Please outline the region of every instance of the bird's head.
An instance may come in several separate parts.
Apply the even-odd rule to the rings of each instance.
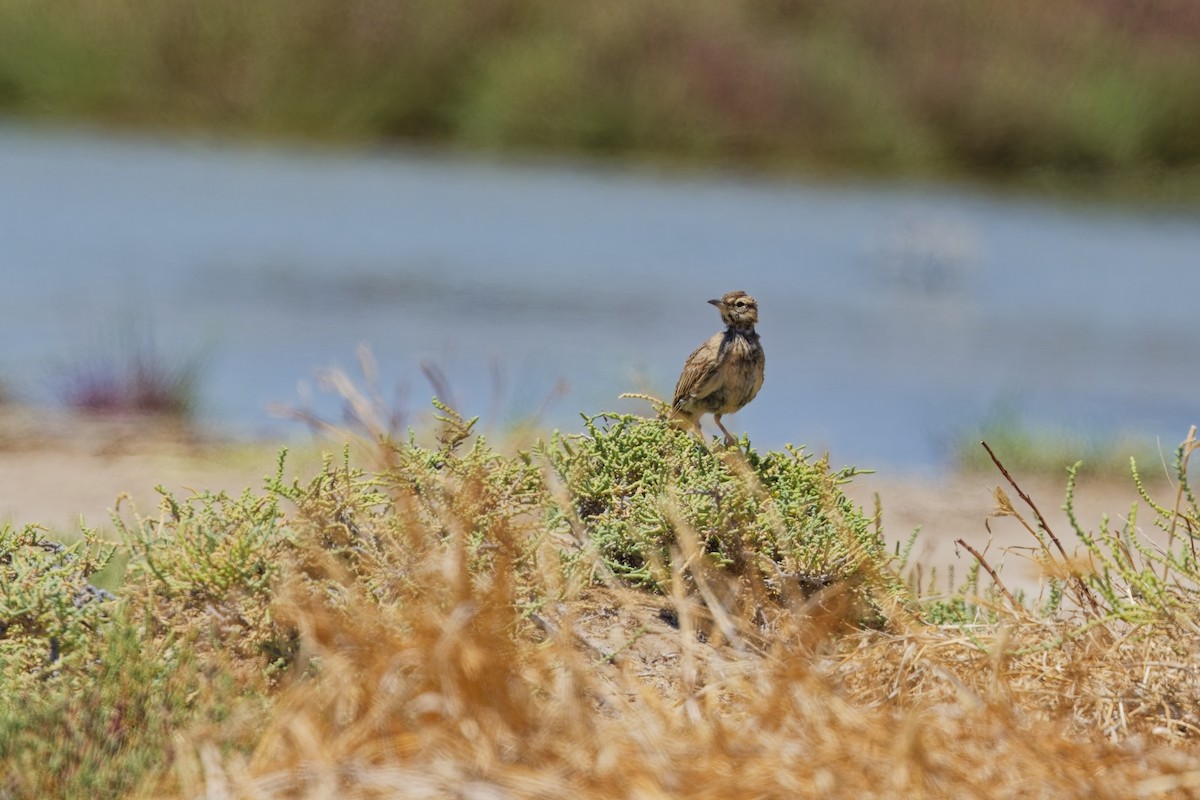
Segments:
[[[722,320],[727,326],[740,327],[747,327],[755,325],[758,320],[758,308],[757,301],[747,293],[741,290],[729,292],[719,299],[708,300],[708,302],[717,307],[721,314]]]

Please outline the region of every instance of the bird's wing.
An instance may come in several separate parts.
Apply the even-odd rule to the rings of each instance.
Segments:
[[[719,362],[720,346],[723,334],[718,333],[695,349],[686,361],[675,390],[672,408],[677,411],[686,400],[696,397],[705,397],[716,389]]]
[[[748,403],[755,398],[761,389],[764,382],[765,374],[765,354],[760,350],[760,368],[758,371],[753,390],[747,402]]]

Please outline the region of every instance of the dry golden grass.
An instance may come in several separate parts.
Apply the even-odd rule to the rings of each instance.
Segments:
[[[471,438],[471,423],[444,409],[437,444],[399,443],[368,421],[363,451],[377,462],[366,472],[331,458],[311,483],[269,482],[266,496],[167,498],[158,516],[125,523],[133,560],[111,631],[135,632],[142,644],[139,676],[93,692],[96,706],[141,708],[137,731],[105,717],[81,739],[107,764],[126,763],[141,771],[105,783],[123,795],[184,798],[941,797],[1200,797],[1200,630],[1195,617],[1195,562],[1187,559],[1196,506],[1185,486],[1157,520],[1174,531],[1180,548],[1156,551],[1133,530],[1097,533],[1083,557],[1030,522],[1047,544],[1036,558],[1061,588],[1061,601],[1034,608],[1016,604],[998,587],[965,590],[950,600],[918,597],[897,578],[895,562],[869,548],[821,463],[808,463],[827,526],[810,535],[842,535],[853,568],[822,588],[735,560],[711,558],[693,523],[702,508],[667,507],[673,527],[658,591],[636,589],[619,579],[589,534],[588,519],[550,467],[529,453],[503,456]],[[2,796],[69,796],[67,783],[49,776],[5,779]],[[84,637],[70,663],[114,663]],[[12,748],[0,725],[0,757],[7,768],[32,763]],[[57,718],[47,711],[36,742],[54,741]],[[95,710],[68,703],[67,720],[88,719]],[[763,485],[763,514],[779,512]],[[140,746],[142,761],[117,761]],[[187,668],[155,669],[172,658]],[[783,532],[772,540],[787,559]],[[1194,440],[1181,448],[1183,472]]]
[[[496,557],[486,575],[467,571],[471,555],[462,536],[410,541],[403,596],[382,605],[351,584],[334,597],[296,577],[277,605],[280,618],[300,630],[301,660],[309,664],[284,686],[268,721],[251,719],[253,751],[220,756],[216,741],[201,735],[182,739],[172,789],[182,797],[546,797],[585,796],[1132,797],[1194,791],[1200,772],[1192,736],[1196,733],[1197,637],[1181,640],[1178,628],[1131,628],[1118,636],[1099,626],[1056,648],[1046,645],[1073,630],[1072,625],[1014,618],[973,632],[928,626],[897,610],[892,631],[849,630],[836,602],[812,602],[780,612],[771,628],[682,592],[670,599],[622,589],[577,587],[534,615],[528,613],[516,531],[498,531]],[[737,637],[703,636],[704,623],[721,614]],[[662,608],[676,612],[678,628],[663,620]]]
[[[1193,741],[1200,730],[1200,630],[1181,606],[1172,614],[1123,615],[1065,570],[1069,562],[1046,547],[1043,566],[1063,573],[1067,600],[1047,617],[1008,603],[998,590],[978,599],[971,624],[931,625],[918,599],[899,593],[888,576],[867,574],[852,592],[844,582],[811,594],[781,592],[752,575],[734,576],[707,568],[686,525],[680,523],[667,595],[635,591],[613,580],[584,546],[588,569],[561,558],[560,547],[535,514],[479,516],[483,474],[444,487],[435,521],[422,512],[430,503],[413,485],[389,485],[390,506],[408,520],[401,535],[346,568],[324,546],[305,550],[274,606],[280,621],[299,630],[300,656],[267,721],[247,720],[254,748],[222,755],[216,738],[201,734],[181,739],[177,765],[165,787],[183,797],[934,797],[1147,797],[1200,795],[1200,756]],[[862,628],[862,586],[887,622],[879,629]],[[378,539],[385,525],[369,534],[360,521],[348,535]],[[396,452],[383,448],[384,463],[396,470]]]

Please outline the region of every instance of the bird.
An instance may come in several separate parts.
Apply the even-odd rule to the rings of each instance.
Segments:
[[[765,354],[754,325],[758,322],[758,305],[756,299],[739,289],[707,302],[719,309],[726,329],[715,334],[693,351],[687,359],[677,383],[671,407],[672,415],[685,420],[696,429],[700,429],[699,418],[706,413],[713,414],[714,421],[724,434],[726,446],[733,446],[737,441],[721,423],[722,415],[736,412],[753,400],[764,382]]]

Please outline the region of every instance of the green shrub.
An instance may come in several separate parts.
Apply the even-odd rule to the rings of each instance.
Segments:
[[[0,694],[0,797],[116,797],[129,790],[167,763],[170,737],[177,726],[191,720],[197,707],[217,708],[210,698],[226,680],[214,672],[212,684],[201,677],[186,645],[154,634],[122,617],[129,604],[88,582],[113,556],[115,547],[101,541],[95,531],[84,529],[82,539],[67,547],[51,541],[34,525],[17,532],[8,526],[0,530]]]
[[[836,471],[796,449],[765,454],[711,448],[669,421],[605,413],[586,419],[587,435],[555,436],[542,451],[562,479],[580,522],[611,570],[638,585],[665,587],[671,562],[671,549],[682,526],[694,532],[711,564],[741,575],[753,570],[777,581],[783,575],[822,585],[857,573],[865,561],[883,558],[883,545],[865,517],[838,489],[857,472],[852,466]]]
[[[1065,179],[1154,176],[1159,169],[1187,171],[1200,164],[1197,46],[1200,26],[1186,1],[1158,0],[1134,6],[1071,0],[964,4],[955,0],[689,1],[565,3],[554,0],[260,0],[252,4],[226,0],[64,0],[50,5],[32,0],[0,1],[0,110],[13,114],[366,140],[396,138],[457,142],[492,147],[630,154],[723,163],[896,172],[952,171],[1007,179],[1051,174]]]
[[[144,615],[140,621],[154,637],[178,637],[192,647],[223,650],[252,664],[261,658],[263,669],[285,666],[291,653],[292,632],[276,624],[270,607],[279,582],[294,552],[296,535],[284,519],[278,491],[270,490],[261,498],[248,490],[236,498],[225,493],[200,492],[182,501],[160,488],[162,499],[159,517],[114,520],[131,556],[123,592],[129,599],[132,614]],[[278,474],[272,486],[281,485]],[[282,475],[283,457],[278,465]]]
[[[985,441],[1003,457],[1006,466],[1020,473],[1061,477],[1072,464],[1081,460],[1086,474],[1123,475],[1127,472],[1130,456],[1144,463],[1160,460],[1155,447],[1147,442],[1147,437],[1128,434],[1108,439],[1085,435],[1074,430],[1034,425],[1023,418],[1015,410],[1002,406],[993,411],[978,425],[960,429],[947,439],[946,451],[954,467],[960,470],[991,473],[994,469],[993,461],[979,441]]]
[[[91,577],[106,565],[114,553],[114,547],[101,541],[95,530],[85,529],[80,540],[69,546],[46,539],[44,530],[37,526],[28,526],[18,531],[6,525],[0,528],[0,678],[7,690],[19,692],[46,681],[56,681],[95,658],[96,639],[111,613],[111,595],[90,585]]]
[[[173,735],[202,719],[217,723],[226,717],[237,697],[228,673],[210,661],[203,669],[185,643],[150,636],[145,629],[120,619],[92,632],[88,662],[75,665],[68,680],[45,682],[16,691],[5,674],[1,683],[6,701],[0,705],[0,796],[8,798],[44,798],[120,797],[151,780],[171,765]]]

